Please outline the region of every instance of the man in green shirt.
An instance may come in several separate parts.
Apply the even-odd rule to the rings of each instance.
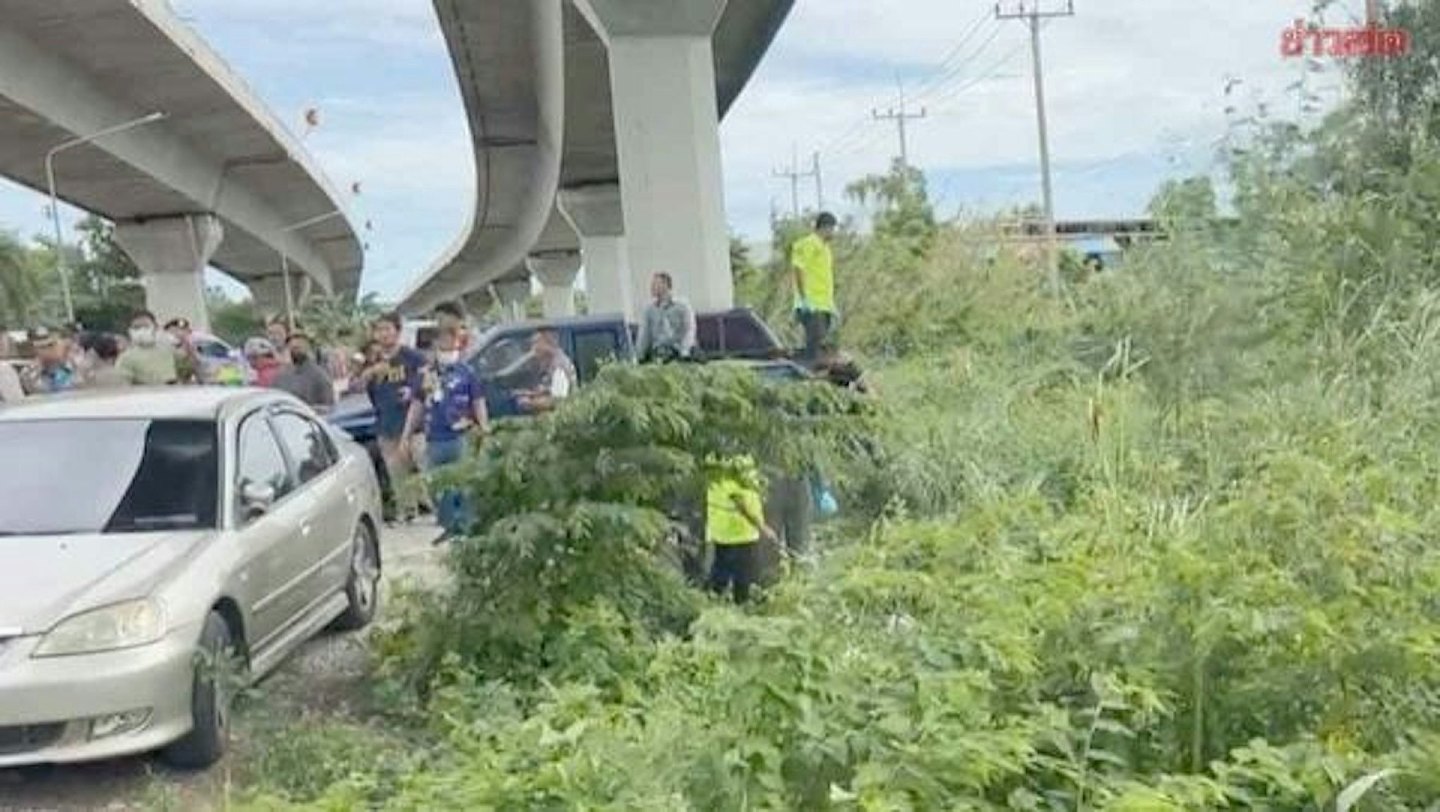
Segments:
[[[139,386],[154,386],[175,384],[178,378],[175,351],[167,344],[160,341],[157,321],[153,313],[141,310],[132,317],[129,329],[130,346],[120,355],[115,368],[129,384]]]
[[[794,244],[791,251],[790,261],[795,289],[795,311],[804,333],[803,359],[809,363],[814,363],[833,326],[835,314],[834,264],[831,244],[838,226],[837,218],[829,212],[822,212],[817,218],[814,231]]]

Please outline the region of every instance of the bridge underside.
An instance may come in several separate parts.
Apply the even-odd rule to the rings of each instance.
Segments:
[[[793,0],[679,0],[660,9],[646,0],[498,0],[484,5],[435,0],[476,136],[480,188],[475,227],[405,298],[403,307],[417,312],[476,290],[492,290],[491,300],[498,297],[499,285],[537,277],[545,288],[569,285],[556,260],[567,253],[584,266],[592,312],[631,311],[645,298],[650,274],[665,270],[676,277],[682,292],[699,307],[727,307],[732,299],[717,125],[745,86],[793,4]],[[540,154],[527,155],[528,168],[511,152],[500,152],[479,135],[494,111],[503,117],[532,114],[537,145],[557,134],[558,166],[537,166]],[[538,46],[557,34],[561,50],[561,86],[547,87],[543,77],[529,85],[502,77],[504,67],[538,59]],[[532,215],[505,221],[512,240],[501,249],[482,221],[484,200],[498,188]],[[535,31],[536,8],[549,6],[556,12],[544,34]],[[566,294],[546,294],[552,310],[565,312]],[[531,45],[516,57],[517,35],[528,30]],[[556,173],[553,185],[534,180]],[[466,87],[485,81],[480,93]],[[526,243],[518,256],[514,243]]]

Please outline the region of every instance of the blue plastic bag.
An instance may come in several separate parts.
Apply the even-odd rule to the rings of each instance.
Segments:
[[[818,477],[812,477],[810,481],[812,499],[818,515],[822,520],[832,518],[839,514],[839,506],[836,498],[826,482]]]

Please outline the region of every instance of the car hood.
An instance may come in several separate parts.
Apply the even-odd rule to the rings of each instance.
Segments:
[[[0,628],[21,630],[26,634],[42,633],[73,613],[147,595],[200,544],[214,535],[214,531],[180,531],[156,533],[128,534],[0,537]]]

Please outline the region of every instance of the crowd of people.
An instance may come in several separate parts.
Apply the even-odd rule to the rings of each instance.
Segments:
[[[488,432],[487,396],[471,365],[464,363],[472,342],[462,307],[450,302],[435,308],[438,331],[431,347],[406,346],[400,315],[392,313],[376,319],[352,376],[348,349],[318,349],[311,337],[282,318],[268,322],[265,333],[243,342],[244,366],[205,370],[188,321],[174,318],[163,325],[148,310],[135,313],[125,335],[36,329],[27,334],[33,360],[21,368],[0,362],[0,403],[80,389],[197,384],[252,385],[286,391],[323,413],[333,408],[341,392],[366,394],[375,412],[378,454],[391,487],[391,520],[410,521],[427,509],[434,512],[443,530],[442,541],[466,530],[470,514],[462,494],[447,487],[434,494],[409,486],[415,476],[459,461]],[[711,474],[704,507],[705,538],[714,551],[708,586],[744,601],[759,578],[762,540],[775,543],[794,556],[807,552],[810,515],[823,495],[815,477],[800,479],[772,472],[768,484],[751,457],[708,461]],[[796,242],[790,256],[795,315],[805,339],[798,358],[818,377],[853,390],[867,389],[861,371],[833,340],[836,315],[832,243],[838,224],[833,214],[821,213],[811,234]],[[652,300],[640,319],[636,349],[641,363],[663,363],[696,359],[698,344],[695,312],[675,294],[672,276],[657,272],[651,282]],[[556,332],[543,327],[535,332],[526,362],[534,368],[533,384],[515,395],[522,412],[537,413],[552,409],[578,387],[576,368],[564,352]],[[0,360],[14,356],[6,335],[0,331]]]

